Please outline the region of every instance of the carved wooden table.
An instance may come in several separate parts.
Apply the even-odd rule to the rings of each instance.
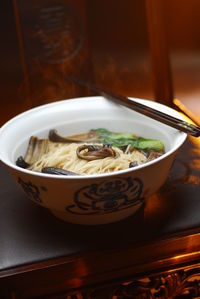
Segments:
[[[139,298],[200,298],[200,139],[188,138],[178,155],[166,183],[159,192],[147,200],[143,208],[134,216],[114,224],[88,227],[65,223],[57,219],[46,210],[28,200],[22,192],[16,185],[5,166],[0,163],[0,298],[60,298],[75,299],[96,298],[103,299],[110,298],[114,299]]]

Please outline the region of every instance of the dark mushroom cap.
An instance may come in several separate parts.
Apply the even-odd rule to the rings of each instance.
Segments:
[[[82,145],[78,147],[76,151],[78,157],[82,159],[90,161],[94,160],[101,159],[108,157],[113,157],[113,159],[116,155],[115,151],[109,145],[109,147],[93,145]],[[86,150],[88,151],[85,151]]]

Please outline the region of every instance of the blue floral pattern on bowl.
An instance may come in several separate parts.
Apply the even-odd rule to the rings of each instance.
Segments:
[[[66,207],[66,211],[75,214],[82,215],[101,214],[106,214],[123,210],[142,203],[145,199],[141,196],[143,189],[143,182],[138,178],[133,178],[130,177],[126,178],[118,178],[110,180],[106,180],[98,184],[94,184],[83,187],[75,193],[74,198],[74,204]]]
[[[42,201],[40,195],[40,189],[43,191],[47,191],[48,190],[44,187],[43,186],[39,189],[39,187],[38,187],[30,182],[31,181],[26,182],[21,178],[19,176],[18,181],[19,185],[20,184],[22,188],[29,198],[30,198],[38,203],[40,203],[41,205]]]

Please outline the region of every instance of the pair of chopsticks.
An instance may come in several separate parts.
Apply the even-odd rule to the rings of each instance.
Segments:
[[[69,77],[69,79],[78,84],[82,86],[86,87],[102,96],[103,96],[114,102],[116,102],[133,110],[160,122],[172,127],[195,137],[199,137],[200,135],[200,127],[189,123],[177,118],[171,116],[162,112],[130,99],[124,96],[116,94],[116,93],[102,89],[93,84],[73,77]]]

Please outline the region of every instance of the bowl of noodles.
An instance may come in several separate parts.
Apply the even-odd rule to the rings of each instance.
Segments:
[[[0,158],[8,167],[19,186],[31,200],[47,209],[59,219],[72,223],[88,225],[104,224],[118,221],[134,214],[145,203],[145,199],[154,193],[164,184],[177,153],[187,137],[186,134],[115,103],[102,97],[96,96],[58,101],[31,109],[9,120],[0,130]],[[149,100],[133,99],[146,105],[176,117],[181,118],[177,111],[163,105]]]

